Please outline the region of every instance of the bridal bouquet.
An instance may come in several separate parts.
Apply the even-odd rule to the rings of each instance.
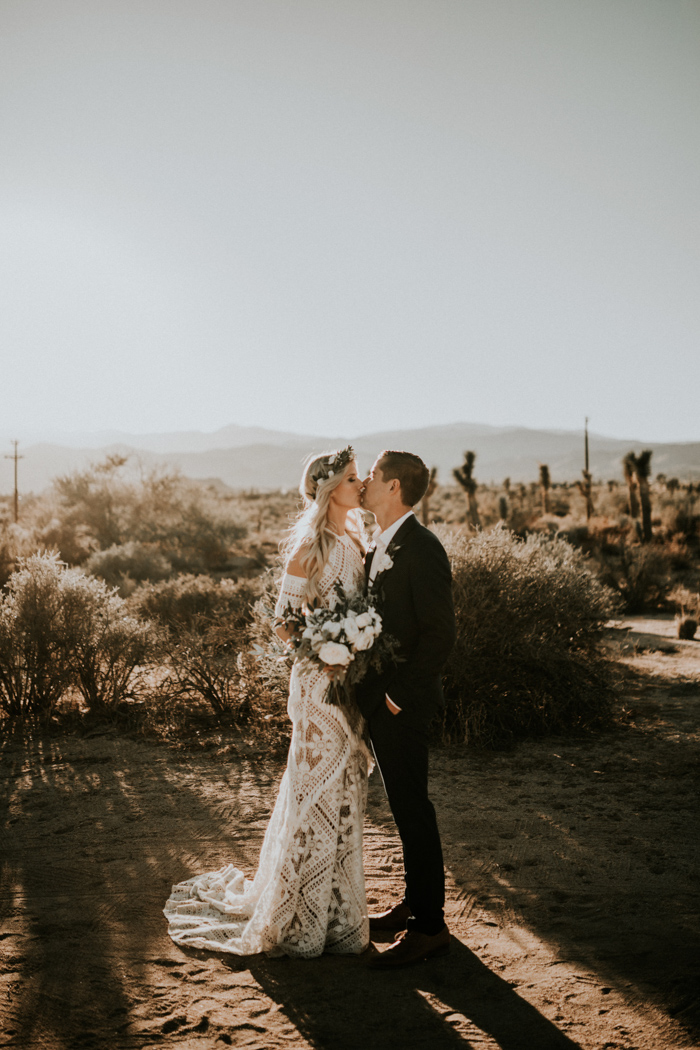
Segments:
[[[352,702],[351,687],[361,681],[371,666],[379,670],[388,662],[397,659],[398,643],[383,631],[381,618],[372,602],[372,597],[360,594],[348,596],[340,584],[336,584],[337,601],[333,609],[295,610],[288,609],[281,619],[286,629],[292,632],[286,647],[287,653],[296,657],[303,669],[333,669],[326,702],[344,705],[340,687],[344,691],[346,701]]]

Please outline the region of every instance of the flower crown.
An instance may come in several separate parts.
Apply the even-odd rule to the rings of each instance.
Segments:
[[[311,476],[312,480],[315,481],[317,486],[322,482],[326,481],[342,473],[349,464],[354,461],[356,457],[355,452],[352,446],[348,445],[347,447],[337,452],[331,453],[330,455],[322,457],[314,472]]]

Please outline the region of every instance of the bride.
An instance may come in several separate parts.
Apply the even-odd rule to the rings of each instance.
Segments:
[[[362,725],[339,708],[324,701],[330,680],[322,670],[301,672],[296,662],[291,673],[288,710],[293,729],[287,765],[261,851],[257,873],[251,881],[231,864],[175,885],[164,909],[172,939],[179,944],[242,955],[264,952],[314,958],[324,952],[361,953],[370,943],[362,857],[362,831],[370,756],[362,740]],[[337,582],[348,594],[364,587],[364,539],[359,508],[362,484],[351,446],[313,458],[306,467],[300,487],[305,507],[291,531],[286,547],[287,562],[275,611],[278,635],[287,640],[281,617],[288,605],[297,610],[303,605],[333,607]]]

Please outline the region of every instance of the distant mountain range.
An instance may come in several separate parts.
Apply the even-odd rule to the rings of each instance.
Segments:
[[[19,473],[21,492],[41,492],[55,476],[68,473],[112,454],[128,455],[135,466],[173,468],[194,479],[218,479],[233,489],[268,489],[297,487],[306,454],[347,445],[348,438],[305,435],[232,425],[210,433],[195,431],[138,435],[115,431],[80,434],[0,434],[0,444],[11,454],[10,439],[21,437]],[[363,470],[368,469],[377,453],[384,448],[408,449],[421,455],[428,465],[438,467],[438,481],[452,483],[452,470],[461,464],[465,450],[476,452],[475,477],[479,482],[501,482],[506,476],[515,482],[537,480],[539,463],[547,463],[553,482],[578,479],[583,465],[583,434],[579,431],[557,431],[460,423],[410,430],[380,432],[351,439]],[[621,459],[629,450],[653,449],[652,472],[694,480],[700,479],[700,442],[664,444],[589,435],[591,470],[595,479],[622,478]],[[12,462],[4,457],[0,459],[0,492],[9,493],[12,487]]]

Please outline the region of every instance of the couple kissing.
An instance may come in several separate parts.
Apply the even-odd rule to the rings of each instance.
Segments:
[[[330,667],[297,658],[291,667],[287,710],[293,729],[287,764],[264,839],[256,873],[251,880],[230,863],[174,886],[165,908],[170,935],[177,944],[242,955],[261,952],[311,958],[325,952],[359,954],[369,949],[371,933],[383,931],[397,936],[389,948],[368,955],[368,966],[390,970],[448,952],[450,940],[444,917],[444,863],[435,812],[428,793],[428,729],[442,705],[441,670],[456,638],[450,565],[442,544],[412,513],[428,489],[429,471],[421,459],[410,452],[381,451],[367,477],[361,477],[353,448],[349,447],[310,458],[299,486],[304,505],[283,546],[284,570],[275,611],[275,631],[284,642],[298,642],[289,615],[303,618],[311,610],[333,610],[340,595],[369,594],[381,617],[381,631],[393,641],[399,658],[369,668],[351,690],[357,717],[350,717],[346,707],[328,702]],[[362,852],[368,773],[376,761],[403,846],[405,893],[381,915],[368,916]],[[365,522],[370,511],[376,523],[370,538]]]

